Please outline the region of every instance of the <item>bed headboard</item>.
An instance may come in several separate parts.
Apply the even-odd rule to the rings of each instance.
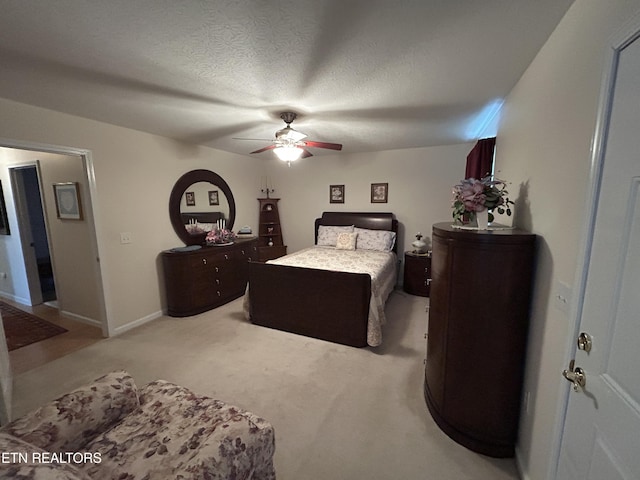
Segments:
[[[185,225],[190,223],[191,220],[195,222],[196,221],[199,223],[215,223],[219,220],[224,219],[224,213],[219,211],[212,212],[181,212],[182,223]]]
[[[317,243],[318,229],[319,225],[334,226],[346,226],[353,225],[360,228],[376,230],[386,230],[398,233],[398,222],[394,217],[394,213],[380,212],[323,212],[322,217],[315,220],[315,243]],[[396,254],[398,241],[396,241],[393,250]]]

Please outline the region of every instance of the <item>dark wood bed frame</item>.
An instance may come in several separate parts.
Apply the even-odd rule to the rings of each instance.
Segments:
[[[333,342],[356,347],[367,347],[367,329],[371,290],[370,275],[295,267],[265,263],[249,262],[249,297],[251,321],[255,324]],[[354,225],[359,228],[398,231],[398,223],[392,213],[362,212],[323,212],[322,217],[315,220],[316,244],[319,225],[338,226]]]
[[[183,225],[189,224],[191,220],[196,221],[199,223],[215,223],[219,220],[224,218],[224,214],[219,211],[214,211],[212,212],[181,212],[181,217]]]

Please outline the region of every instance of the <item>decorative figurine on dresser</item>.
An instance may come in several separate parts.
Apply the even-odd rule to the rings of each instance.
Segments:
[[[248,281],[248,262],[258,258],[258,241],[256,237],[247,236],[239,237],[232,231],[236,213],[234,197],[228,184],[218,175],[208,170],[194,170],[184,174],[176,183],[170,195],[169,206],[170,219],[176,233],[186,245],[161,252],[168,315],[178,317],[188,316],[204,312],[228,302],[243,295]]]
[[[258,198],[259,204],[259,228],[258,261],[263,262],[286,255],[288,246],[284,245],[279,216],[278,209],[279,198],[270,198],[268,194],[274,191],[266,188],[266,198]]]
[[[432,271],[424,392],[428,408],[439,427],[455,441],[476,452],[495,457],[513,457],[518,428],[535,250],[536,235],[508,227],[483,230],[456,228],[450,223],[433,224]]]

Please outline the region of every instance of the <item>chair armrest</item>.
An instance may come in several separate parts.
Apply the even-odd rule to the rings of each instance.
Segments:
[[[98,378],[93,382],[65,395],[6,425],[0,431],[9,433],[38,447],[50,451],[79,451],[100,433],[109,429],[140,406],[136,385],[130,375],[124,371],[117,371]]]

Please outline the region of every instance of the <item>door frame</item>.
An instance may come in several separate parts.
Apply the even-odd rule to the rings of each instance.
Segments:
[[[108,299],[110,295],[104,281],[105,275],[105,268],[101,261],[101,252],[106,250],[102,243],[100,222],[96,214],[99,209],[94,164],[91,151],[86,149],[72,147],[21,141],[10,139],[0,138],[0,146],[24,150],[74,156],[79,157],[82,161],[84,172],[89,188],[90,203],[85,207],[90,209],[91,215],[87,215],[85,220],[89,222],[90,241],[92,253],[97,265],[95,279],[98,291],[98,308],[103,336],[108,337],[115,333],[111,318]]]
[[[566,367],[575,356],[577,345],[576,340],[579,334],[591,257],[595,227],[595,219],[599,200],[609,126],[612,112],[613,100],[620,54],[629,45],[640,37],[640,13],[634,16],[622,25],[616,34],[611,37],[605,51],[605,60],[599,97],[595,129],[592,141],[588,187],[577,258],[576,282],[569,312],[568,335],[563,365],[558,368],[558,378],[560,378],[561,369]],[[561,448],[571,390],[571,384],[563,380],[560,380],[564,386],[558,399],[557,412],[558,423],[556,421],[552,443],[552,457],[549,467],[548,479],[557,479]]]

